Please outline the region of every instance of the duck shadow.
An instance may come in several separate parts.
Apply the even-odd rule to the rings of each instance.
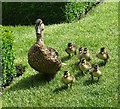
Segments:
[[[33,75],[29,77],[27,77],[21,80],[17,83],[11,87],[9,87],[13,90],[17,90],[26,89],[30,89],[32,87],[37,87],[42,86],[49,82],[50,80],[47,79],[42,75],[38,73],[38,74]]]
[[[64,86],[62,86],[53,90],[53,93],[57,93],[56,94],[63,91],[68,89],[68,86],[67,88],[64,84]]]

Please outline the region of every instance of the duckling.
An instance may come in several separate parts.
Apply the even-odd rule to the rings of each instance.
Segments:
[[[88,71],[91,69],[91,65],[88,61],[87,62],[85,58],[82,58],[78,66],[80,70],[81,70],[83,75]]]
[[[107,63],[109,58],[110,58],[108,53],[105,47],[103,47],[99,50],[101,51],[96,55],[99,59],[104,60],[105,65]]]
[[[92,59],[92,55],[89,50],[89,49],[85,47],[82,55],[82,58],[84,58],[88,61],[90,61]]]
[[[62,77],[62,81],[67,87],[67,89],[69,84],[70,84],[70,88],[72,88],[72,85],[74,81],[75,83],[75,78],[72,74],[68,73],[70,72],[66,70],[65,72],[64,70],[64,76]]]
[[[78,59],[81,60],[82,59],[82,55],[84,50],[84,47],[80,47],[78,53]]]
[[[102,75],[102,71],[101,73],[99,65],[95,64],[93,68],[90,72],[92,78],[92,82],[94,78],[92,77],[98,77],[98,82],[99,80],[99,79]]]
[[[72,44],[73,43],[68,43],[67,48],[65,50],[69,56],[70,58],[70,54],[74,53],[75,56],[76,54],[77,49],[76,45]]]

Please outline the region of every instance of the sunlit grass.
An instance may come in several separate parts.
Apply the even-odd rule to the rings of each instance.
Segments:
[[[15,63],[21,63],[27,66],[26,71],[21,77],[15,79],[12,85],[5,90],[3,94],[2,100],[3,102],[3,106],[8,107],[47,107],[113,107],[117,106],[118,89],[118,31],[118,3],[103,3],[97,7],[92,11],[84,18],[79,21],[74,23],[64,24],[59,24],[45,26],[44,35],[45,45],[52,47],[57,50],[59,54],[61,59],[65,58],[67,55],[64,50],[68,42],[74,42],[78,47],[83,46],[88,47],[92,53],[93,57],[92,63],[97,63],[101,61],[96,58],[96,54],[102,46],[107,48],[110,55],[110,59],[106,66],[100,68],[102,69],[103,75],[100,79],[99,83],[90,84],[91,79],[89,74],[83,77],[80,76],[76,78],[76,82],[74,84],[72,89],[60,90],[63,85],[61,81],[61,77],[64,70],[69,70],[74,75],[80,72],[78,68],[77,69],[76,63],[78,62],[78,58],[75,55],[68,60],[64,61],[67,65],[62,67],[54,79],[48,83],[42,81],[39,74],[34,70],[30,67],[27,61],[27,56],[29,48],[35,43],[35,33],[34,26],[23,26],[9,27],[14,33],[15,37],[14,44],[15,55],[16,55]]]

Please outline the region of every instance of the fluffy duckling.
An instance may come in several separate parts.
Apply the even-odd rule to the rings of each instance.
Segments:
[[[109,57],[109,55],[105,47],[103,47],[99,50],[101,51],[96,55],[99,59],[104,60],[105,65],[107,61],[108,61]]]
[[[75,56],[76,54],[77,49],[76,45],[72,44],[73,43],[68,43],[67,48],[65,50],[69,56],[70,58],[70,54],[73,54],[73,52]]]
[[[88,71],[91,69],[91,65],[88,61],[87,62],[85,58],[82,58],[79,64],[79,68],[82,72],[83,75]]]
[[[84,51],[84,47],[80,47],[78,53],[78,59],[81,60],[82,58],[83,53]]]
[[[64,76],[62,78],[63,83],[68,87],[69,83],[70,84],[70,88],[72,88],[72,85],[75,80],[75,77],[68,72],[70,71],[64,71]]]
[[[102,72],[100,70],[99,65],[96,64],[96,66],[95,64],[91,72],[90,73],[92,78],[92,82],[94,78],[92,77],[98,77],[98,82],[99,80],[99,79],[102,75]]]
[[[92,59],[92,55],[89,50],[89,49],[85,47],[82,55],[82,58],[84,58],[88,61],[90,61]]]

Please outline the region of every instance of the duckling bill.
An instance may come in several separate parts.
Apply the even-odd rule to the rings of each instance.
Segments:
[[[76,54],[77,49],[76,45],[72,44],[73,43],[68,43],[67,48],[65,50],[66,52],[69,56],[70,58],[71,54],[77,55]]]
[[[64,74],[62,78],[62,82],[67,86],[68,89],[69,84],[71,89],[72,87],[73,82],[75,82],[75,78],[71,73],[70,75],[69,71],[64,71]]]

